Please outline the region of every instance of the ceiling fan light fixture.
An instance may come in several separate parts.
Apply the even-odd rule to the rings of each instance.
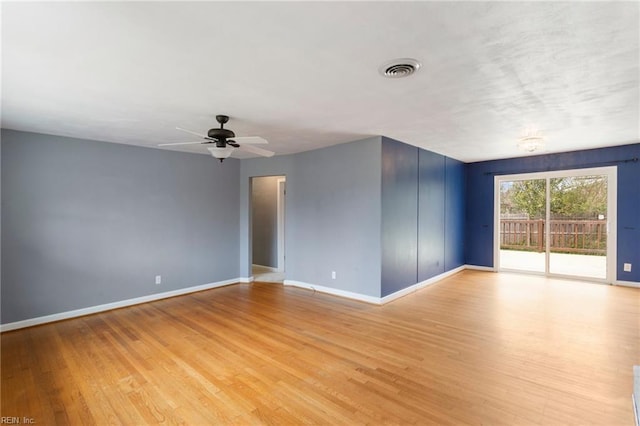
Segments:
[[[229,121],[229,117],[225,115],[217,115],[216,119],[220,125],[220,128],[210,129],[207,135],[178,127],[176,129],[199,137],[205,141],[192,142],[182,142],[158,144],[158,146],[192,145],[197,144],[205,145],[213,157],[218,159],[222,162],[234,153],[236,148],[240,150],[245,151],[265,157],[271,157],[276,153],[260,148],[250,146],[253,144],[268,144],[266,139],[256,136],[236,137],[234,132],[228,129],[223,128],[224,124]]]
[[[531,153],[545,148],[545,139],[542,135],[540,131],[534,128],[526,128],[522,135],[518,140],[518,148],[523,151]]]
[[[389,78],[402,78],[407,77],[415,73],[422,65],[420,62],[412,58],[401,58],[392,60],[386,62],[379,67],[379,73],[383,76]]]
[[[235,149],[234,147],[230,146],[226,146],[224,147],[207,147],[212,156],[218,159],[219,159],[221,163],[224,159],[229,158],[232,153]]]

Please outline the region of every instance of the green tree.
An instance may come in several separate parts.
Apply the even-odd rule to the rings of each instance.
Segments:
[[[537,219],[545,217],[546,201],[546,180],[542,179],[535,179],[537,180],[516,181],[511,188],[511,201],[515,209],[519,212],[528,214],[530,219]]]
[[[581,176],[581,177],[550,178],[551,210],[554,217],[581,218],[596,218],[601,214],[605,214],[607,209],[607,182],[604,176]],[[544,218],[546,214],[546,179],[536,179],[534,180],[516,181],[509,187],[501,187],[501,197],[508,202],[508,207],[504,207],[502,213],[527,213],[530,219],[537,219]]]
[[[584,177],[574,177],[551,179],[552,190],[551,207],[554,216],[559,217],[593,219],[597,218],[599,214],[605,214],[607,210],[607,182],[605,178],[601,176],[586,176]]]

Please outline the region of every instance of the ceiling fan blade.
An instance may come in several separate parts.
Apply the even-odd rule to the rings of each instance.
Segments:
[[[240,144],[239,149],[266,157],[272,157],[275,153],[267,150],[250,145],[241,145]]]
[[[199,141],[195,141],[197,142],[190,142],[172,143],[159,144],[156,146],[171,146],[182,145],[199,144],[203,144],[208,142]]]
[[[263,138],[255,136],[248,136],[246,137],[235,137],[234,140],[238,143],[242,145],[245,144],[266,144],[269,142]]]
[[[185,129],[178,127],[176,127],[176,129],[193,135],[198,136],[202,138],[209,139],[208,136],[195,132]]]

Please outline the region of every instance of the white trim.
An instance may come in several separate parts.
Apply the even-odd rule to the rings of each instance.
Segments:
[[[624,281],[618,280],[613,283],[613,284],[619,286],[631,287],[636,288],[640,288],[640,282],[638,282]]]
[[[381,304],[385,304],[392,301],[411,293],[419,290],[427,286],[431,285],[448,277],[458,273],[466,269],[466,264],[461,266],[453,269],[411,286],[381,298]]]
[[[234,284],[240,282],[244,282],[242,278],[234,278],[227,280],[174,290],[110,303],[59,313],[19,321],[5,324],[0,324],[0,332],[9,331],[78,317],[111,310],[135,305],[196,292]]]
[[[634,380],[632,398],[632,402],[634,414],[636,426],[640,426],[640,407],[638,403],[640,400],[640,366],[634,364],[633,368],[633,372]]]
[[[0,325],[0,332],[9,331],[92,314],[168,298],[206,290],[241,283],[249,283],[253,281],[254,276],[237,278],[150,295],[66,312],[39,317]],[[292,280],[284,280],[284,285],[302,288],[377,305],[383,305],[435,283],[464,270],[474,270],[488,272],[497,272],[494,268],[474,265],[463,265],[451,270],[381,298],[313,284]],[[616,281],[615,285],[640,288],[640,282]]]
[[[493,220],[493,266],[496,272],[502,270],[500,262],[500,213],[501,209],[500,204],[500,189],[502,176],[496,175],[494,177],[494,197]]]
[[[504,181],[511,181],[541,179],[546,179],[546,202],[545,211],[546,223],[550,223],[550,179],[576,176],[597,175],[603,175],[607,177],[607,255],[606,277],[603,281],[607,283],[616,283],[617,243],[617,166],[603,166],[605,167],[583,168],[514,174],[494,175],[494,207],[493,216],[494,230],[493,235],[494,267],[496,271],[503,271],[500,264],[500,183]],[[550,226],[545,226],[545,271],[541,273],[549,277],[585,279],[589,279],[590,277],[563,275],[550,272]]]
[[[493,267],[482,266],[476,265],[472,265],[468,264],[463,266],[465,266],[465,269],[472,270],[482,271],[491,272],[497,272],[497,269]]]
[[[545,220],[544,224],[545,230],[544,229],[545,251],[545,258],[544,273],[551,276],[551,244],[552,236],[551,229],[552,231],[551,222],[551,204],[552,200],[551,189],[551,177],[547,176],[545,179]],[[498,217],[498,221],[500,220]],[[606,276],[606,270],[605,273]]]
[[[534,172],[497,175],[494,176],[500,178],[500,180],[520,180],[543,179],[547,177],[552,178],[560,178],[572,176],[578,176],[576,177],[591,175],[604,175],[611,171],[617,171],[617,166],[613,165],[614,166],[606,166],[590,168],[585,168],[563,169],[558,170]]]
[[[276,179],[277,185],[277,198],[276,202],[277,206],[277,264],[277,272],[285,272],[285,226],[286,192],[286,176],[283,176]]]
[[[466,264],[408,287],[386,296],[380,297],[370,296],[329,287],[321,286],[294,280],[284,280],[284,285],[297,287],[320,292],[332,295],[360,301],[377,305],[382,305],[414,292],[464,270],[468,268]]]
[[[608,199],[607,200],[607,234],[609,238],[607,242],[607,281],[611,283],[617,280],[617,225],[618,227],[617,219],[618,213],[617,209],[618,203],[617,197],[618,191],[618,183],[617,179],[618,175],[618,170],[617,166],[611,166],[607,176]]]
[[[286,286],[290,286],[302,288],[332,295],[378,305],[381,304],[380,298],[347,291],[313,284],[292,280],[284,280],[283,284]]]

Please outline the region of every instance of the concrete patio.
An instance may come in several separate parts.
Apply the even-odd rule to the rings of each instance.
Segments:
[[[583,277],[601,279],[606,279],[606,256],[585,255],[579,254],[551,253],[550,258],[550,273]],[[545,253],[510,250],[500,250],[500,268],[504,269],[545,273]]]

